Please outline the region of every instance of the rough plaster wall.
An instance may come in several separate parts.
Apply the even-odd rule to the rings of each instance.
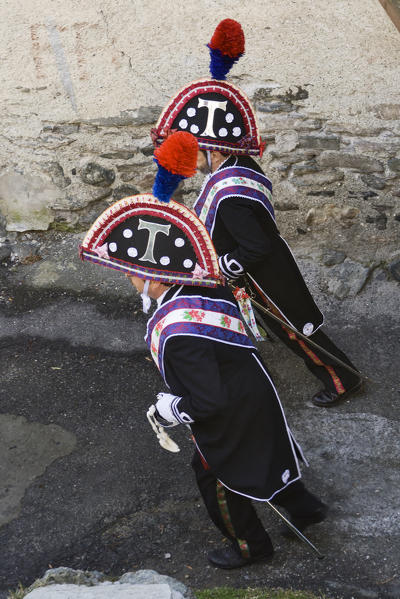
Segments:
[[[340,250],[342,254],[327,261],[350,259],[369,266],[397,260],[400,222],[400,35],[377,0],[297,0],[244,3],[238,0],[171,1],[166,10],[158,1],[75,1],[47,0],[4,3],[0,46],[4,57],[1,64],[0,243],[13,243],[22,231],[56,228],[84,230],[109,203],[131,193],[150,191],[154,173],[148,132],[171,94],[191,80],[208,74],[208,54],[205,45],[219,20],[228,16],[241,21],[247,38],[246,55],[234,66],[230,79],[249,94],[256,108],[261,131],[268,144],[262,163],[274,183],[278,225],[298,252],[313,256],[324,250]],[[185,183],[179,199],[190,204],[200,183],[198,178]]]
[[[228,16],[241,21],[247,38],[247,53],[232,73],[239,78],[246,73],[252,79],[277,81],[284,87],[307,84],[313,87],[308,109],[323,112],[337,118],[373,113],[376,104],[397,102],[400,79],[398,64],[400,45],[398,33],[377,0],[336,0],[330,4],[322,0],[272,0],[267,4],[262,0],[245,3],[238,0],[171,1],[166,8],[157,0],[84,1],[36,0],[6,2],[2,1],[2,47],[5,57],[2,68],[1,103],[18,108],[18,114],[37,113],[40,119],[65,120],[107,116],[140,106],[163,105],[174,90],[191,80],[208,74],[208,58],[205,46],[219,20]],[[32,93],[24,95],[23,88],[30,88]]]

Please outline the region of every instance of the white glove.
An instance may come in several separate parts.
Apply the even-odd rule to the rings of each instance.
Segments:
[[[157,411],[161,418],[168,422],[168,426],[175,426],[179,424],[179,422],[173,413],[172,408],[172,404],[178,400],[178,402],[181,398],[168,393],[159,392],[157,396],[157,401],[155,405]],[[156,417],[157,419],[157,412]]]

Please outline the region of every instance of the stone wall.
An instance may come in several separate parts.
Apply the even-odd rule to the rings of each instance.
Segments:
[[[264,2],[256,0],[250,8],[234,7],[229,2],[171,3],[176,10],[162,15],[152,0],[145,5],[123,1],[117,9],[111,2],[72,2],[66,7],[59,1],[41,0],[31,13],[6,8],[8,25],[2,45],[15,34],[21,42],[13,52],[8,44],[4,63],[2,123],[0,155],[0,258],[20,258],[16,243],[41,231],[84,231],[109,204],[127,195],[151,191],[155,171],[149,133],[166,101],[180,87],[196,77],[207,75],[207,57],[204,46],[219,19],[228,16],[241,20],[247,37],[247,55],[233,68],[230,80],[246,91],[254,103],[262,136],[268,144],[261,163],[272,180],[279,228],[300,257],[311,257],[339,270],[343,279],[358,271],[361,288],[376,267],[383,267],[389,276],[400,279],[400,103],[398,97],[400,86],[400,36],[377,0],[336,1],[334,9],[319,1],[304,0],[292,5],[273,0],[266,15]],[[202,179],[198,177],[184,183],[176,198],[191,206]],[[121,28],[121,14],[128,26]]]

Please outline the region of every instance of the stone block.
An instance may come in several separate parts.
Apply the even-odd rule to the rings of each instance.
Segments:
[[[319,153],[314,150],[303,150],[283,152],[279,152],[275,145],[270,152],[270,156],[273,158],[277,158],[281,162],[287,165],[290,165],[295,163],[313,159]]]
[[[304,134],[299,136],[300,147],[311,149],[326,150],[340,150],[340,137],[336,135],[324,134],[316,134],[304,135]]]
[[[114,182],[115,178],[115,174],[113,170],[105,168],[98,164],[94,162],[88,162],[81,170],[80,175],[83,182],[89,185],[96,186],[106,187],[110,185]]]
[[[345,260],[346,256],[345,252],[339,250],[331,249],[327,249],[322,253],[321,260],[322,264],[326,266],[332,266],[337,264],[341,264]]]
[[[58,584],[63,584],[86,585],[91,586],[105,581],[106,579],[105,575],[101,572],[97,571],[91,571],[77,570],[66,567],[59,567],[55,568],[52,568],[46,571],[44,575],[38,582],[43,585]]]
[[[115,151],[114,151],[102,154],[99,156],[102,158],[114,160],[128,160],[134,157],[135,153],[135,152],[128,150],[117,150]]]
[[[5,242],[1,243],[0,244],[0,264],[6,262],[11,256],[11,247],[9,243]]]
[[[35,141],[32,146],[44,147],[49,150],[55,150],[64,148],[70,145],[76,141],[76,138],[72,138],[59,134],[46,134],[44,131]]]
[[[354,297],[361,291],[367,280],[370,270],[358,263],[347,258],[340,264],[332,267],[328,272],[327,291],[340,299],[344,299],[346,297]]]
[[[61,135],[69,135],[78,133],[80,127],[79,123],[46,123],[43,127],[43,132],[57,133]]]
[[[275,151],[280,154],[288,153],[293,151],[297,147],[299,143],[299,138],[297,132],[293,130],[289,131],[279,132],[275,137]]]
[[[136,126],[148,125],[156,123],[164,107],[156,106],[142,106],[137,109],[133,110],[127,110],[120,113],[123,115],[128,115],[132,118],[132,123]]]
[[[282,162],[278,160],[273,160],[273,161],[269,163],[269,169],[279,171],[277,172],[283,173],[288,172],[290,167],[289,165]]]
[[[285,130],[310,131],[320,129],[322,124],[321,120],[310,118],[305,115],[293,112],[285,114],[279,114],[257,112],[257,118],[260,130],[262,134],[267,134],[271,132],[275,133],[276,132]]]
[[[400,104],[383,103],[375,106],[373,111],[378,118],[385,120],[396,120],[400,119]]]
[[[359,214],[359,210],[357,208],[350,206],[339,206],[335,204],[324,204],[324,205],[311,208],[308,212],[306,218],[306,222],[309,227],[331,226],[332,222],[335,222],[346,228],[353,225],[356,218]]]
[[[261,112],[273,113],[282,112],[290,112],[294,110],[294,105],[284,102],[263,102],[258,104],[257,102],[256,109]]]
[[[333,121],[326,121],[326,130],[328,133],[339,134],[345,134],[348,136],[377,136],[385,130],[384,126],[364,126],[360,125],[356,122],[341,123],[337,123]]]
[[[26,599],[145,599],[172,599],[172,595],[169,586],[165,584],[143,585],[136,585],[113,583],[106,582],[92,587],[77,585],[66,584],[38,587],[26,595]]]
[[[52,181],[55,185],[61,189],[63,189],[72,183],[70,177],[65,177],[63,167],[57,162],[49,162],[44,169],[50,177]]]
[[[361,180],[369,187],[374,188],[372,189],[382,190],[384,189],[386,185],[386,181],[382,178],[374,175],[368,174],[370,175],[363,175],[361,176]]]
[[[106,198],[110,196],[113,191],[109,188],[104,188],[86,187],[78,183],[71,184],[66,190],[64,197],[59,197],[54,203],[52,207],[55,210],[69,210],[71,211],[80,210],[86,207],[90,204]]]
[[[398,260],[393,262],[389,265],[389,269],[391,274],[395,280],[400,281],[400,260]]]
[[[277,211],[288,211],[297,210],[299,209],[299,205],[294,202],[288,201],[281,201],[277,202],[274,202],[274,209]]]
[[[326,167],[331,168],[335,167],[355,169],[359,171],[368,173],[375,172],[384,172],[384,167],[383,163],[369,156],[347,152],[333,151],[328,150],[321,153],[317,160],[321,167]]]
[[[347,146],[353,151],[359,153],[368,152],[375,153],[379,153],[386,157],[389,152],[396,152],[400,150],[400,138],[397,136],[364,137],[357,138],[342,136],[342,143]]]
[[[6,230],[20,232],[32,230],[47,230],[54,217],[51,206],[55,204],[60,197],[60,191],[54,184],[39,177],[20,174],[16,172],[9,172],[0,177],[0,209],[6,221]]]
[[[293,175],[296,176],[300,176],[304,174],[312,173],[316,173],[320,171],[320,169],[317,164],[316,161],[309,161],[311,162],[306,162],[293,164],[292,169]]]
[[[306,174],[302,176],[294,176],[290,178],[290,182],[295,186],[300,187],[319,186],[341,181],[344,179],[344,173],[338,170],[331,170],[312,174]]]
[[[140,192],[137,188],[131,185],[121,185],[113,190],[113,197],[114,201],[117,201],[123,198],[134,195],[139,194]]]
[[[400,174],[400,158],[393,158],[388,161],[388,167],[393,171],[399,172]]]

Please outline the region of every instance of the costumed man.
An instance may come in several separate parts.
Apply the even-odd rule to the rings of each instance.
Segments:
[[[287,424],[282,406],[267,369],[245,331],[236,302],[219,269],[217,255],[205,227],[192,211],[180,204],[169,200],[179,180],[195,173],[198,147],[196,139],[188,133],[179,132],[172,135],[154,154],[159,168],[152,193],[128,197],[108,208],[93,224],[79,249],[82,259],[122,271],[130,277],[135,288],[142,294],[144,309],[148,309],[149,297],[157,300],[158,307],[148,322],[146,339],[152,356],[169,390],[158,394],[152,413],[158,426],[186,425],[191,428],[195,444],[193,466],[200,491],[212,520],[231,544],[211,552],[207,557],[214,566],[229,569],[271,559],[273,547],[269,536],[257,515],[252,502],[269,500],[286,508],[293,523],[302,530],[310,524],[323,521],[327,507],[304,487],[298,462],[302,454]],[[159,442],[168,448],[164,435]]]
[[[207,228],[218,254],[221,271],[231,281],[246,275],[249,292],[271,312],[290,325],[290,329],[268,318],[268,326],[289,348],[302,358],[312,373],[322,381],[324,387],[313,396],[312,401],[316,406],[331,406],[361,389],[361,378],[348,358],[321,330],[323,316],[310,293],[288,245],[279,233],[272,205],[272,185],[252,156],[262,156],[264,145],[260,138],[254,110],[245,94],[235,86],[225,81],[225,77],[230,68],[244,52],[244,35],[240,24],[230,19],[226,19],[218,25],[209,44],[211,59],[210,68],[212,79],[201,79],[191,83],[177,93],[165,108],[152,132],[153,143],[158,146],[173,130],[189,131],[197,137],[200,148],[198,166],[201,171],[209,173],[194,207],[194,211]],[[298,331],[332,354],[333,358],[298,336]],[[338,364],[334,356],[351,367],[353,372]]]

